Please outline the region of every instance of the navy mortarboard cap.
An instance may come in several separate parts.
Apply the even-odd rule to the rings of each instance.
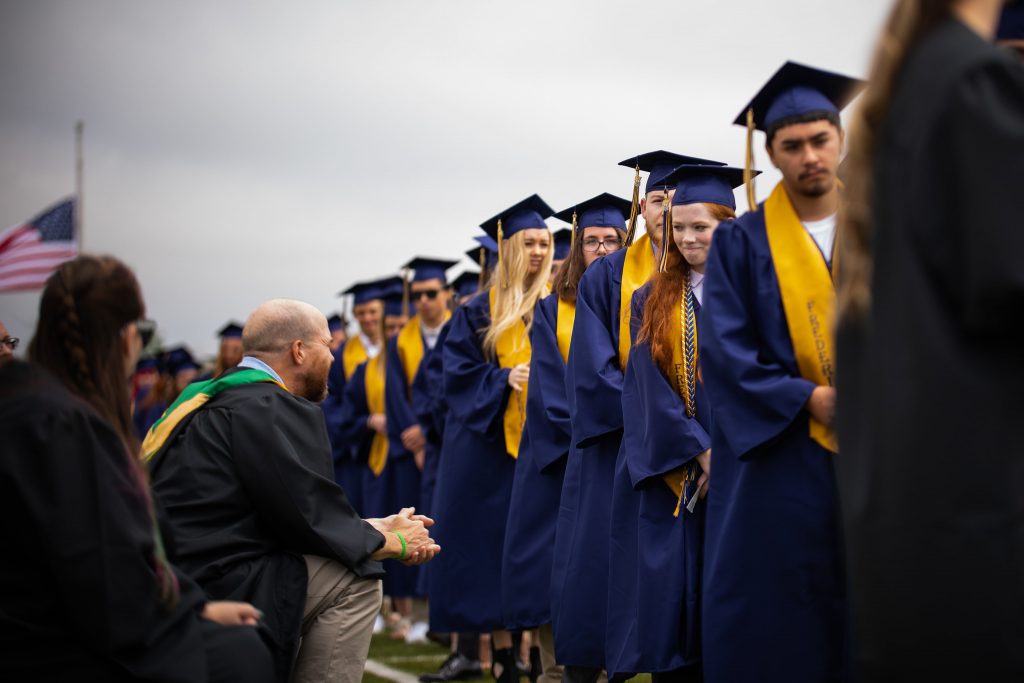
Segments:
[[[327,318],[328,327],[329,331],[333,332],[338,330],[343,329],[347,326],[346,318],[336,313]]]
[[[339,295],[347,295],[349,294],[353,296],[353,305],[357,305],[364,304],[370,301],[381,299],[382,295],[376,281],[365,282],[357,283],[342,291]]]
[[[1012,4],[1006,4],[1003,9],[999,25],[997,29],[996,40],[1024,40],[1024,3],[1019,2]]]
[[[394,294],[390,294],[384,298],[384,315],[396,317],[408,315],[403,304],[404,298],[401,292]]]
[[[136,372],[141,372],[151,370],[159,370],[158,358],[148,357],[146,358],[141,358],[137,361],[136,368]]]
[[[217,336],[221,338],[241,338],[243,330],[243,325],[234,321],[230,321],[217,331]]]
[[[477,241],[482,247],[495,254],[498,252],[498,246],[496,241],[488,235],[478,235],[473,237],[474,241]]]
[[[577,229],[583,229],[587,227],[611,227],[626,230],[626,222],[631,210],[631,202],[627,200],[608,193],[603,193],[595,197],[586,200],[555,214],[559,219],[575,225]]]
[[[403,314],[404,283],[403,278],[396,276],[392,276],[371,283],[378,294],[377,298],[382,299],[384,303],[384,314],[387,316],[399,316]]]
[[[573,231],[569,228],[563,228],[553,233],[554,249],[553,260],[565,260],[569,256],[572,244],[572,237]]]
[[[645,187],[644,194],[654,191],[671,189],[664,181],[664,177],[675,168],[683,164],[725,165],[723,162],[680,154],[661,150],[657,150],[630,158],[618,163],[621,167],[636,168],[649,173]]]
[[[165,366],[168,373],[174,375],[183,370],[190,369],[198,369],[199,365],[195,360],[190,351],[184,346],[178,346],[166,351]]]
[[[748,126],[748,112],[752,112],[754,129],[765,131],[774,124],[784,119],[818,112],[837,113],[849,103],[867,83],[861,80],[789,61],[785,63],[769,80],[754,97],[734,121],[735,125]]]
[[[481,273],[473,271],[465,271],[452,281],[452,286],[455,290],[456,296],[460,298],[473,295],[480,290],[480,281]]]
[[[486,235],[479,235],[472,238],[481,245],[465,252],[470,259],[477,263],[483,268],[493,268],[496,263],[498,250],[496,241]]]
[[[410,269],[413,271],[412,282],[420,282],[433,279],[438,279],[446,283],[446,271],[457,263],[456,261],[435,258],[415,257],[403,266],[404,269]]]
[[[538,195],[534,194],[512,206],[480,224],[480,228],[489,236],[499,242],[522,230],[534,228],[541,229],[548,229],[544,220],[555,213]],[[499,227],[501,234],[499,238]]]
[[[727,206],[735,210],[736,206],[733,189],[744,185],[744,169],[735,167],[725,166],[712,167],[697,165],[683,165],[674,170],[668,177],[675,185],[675,192],[671,204],[675,206],[699,203],[712,203]],[[753,171],[755,176],[761,172]]]

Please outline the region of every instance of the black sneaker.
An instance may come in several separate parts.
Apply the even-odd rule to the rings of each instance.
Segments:
[[[482,672],[479,661],[471,660],[459,653],[452,653],[442,664],[437,672],[420,674],[419,679],[422,683],[442,683],[450,681],[478,678],[482,677]]]

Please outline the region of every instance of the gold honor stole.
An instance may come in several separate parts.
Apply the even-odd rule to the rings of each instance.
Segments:
[[[563,361],[567,363],[575,317],[576,307],[574,302],[568,302],[560,298],[557,300],[557,309],[556,332],[557,344]]]
[[[625,257],[621,282],[619,319],[620,317],[619,344],[618,348],[619,352],[620,368],[624,371],[627,363],[631,345],[630,332],[631,300],[633,293],[648,281],[657,268],[649,235],[645,233],[640,239],[628,248]]]
[[[385,350],[382,349],[378,355],[366,362],[365,373],[365,392],[369,415],[385,413]],[[375,477],[379,477],[385,468],[388,454],[389,444],[386,432],[375,432],[371,444],[368,460],[368,464]]]
[[[497,339],[496,350],[498,363],[501,368],[511,368],[522,363],[530,363],[532,348],[526,330],[525,322],[518,320],[514,325],[504,331]],[[511,457],[517,458],[526,415],[525,409],[528,387],[524,386],[520,392],[513,389],[506,406],[503,423],[506,450]],[[491,311],[494,310],[497,291],[493,286],[489,293],[489,303]]]
[[[817,245],[799,220],[781,181],[764,203],[764,218],[769,246],[778,281],[783,306],[800,374],[804,378],[818,385],[833,386],[833,349],[832,326],[834,318],[835,291],[831,275]],[[835,431],[811,417],[810,434],[812,439],[833,453],[839,453]]]
[[[397,339],[397,349],[406,379],[407,387],[411,387],[416,374],[425,354],[425,350],[420,327],[420,317],[416,315],[402,328]],[[450,311],[445,311],[445,323],[449,322],[451,315]]]
[[[355,334],[345,345],[342,354],[342,361],[345,380],[348,381],[359,365],[368,360],[368,354],[359,336]]]

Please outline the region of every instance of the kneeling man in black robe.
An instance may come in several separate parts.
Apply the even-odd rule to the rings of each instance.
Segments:
[[[278,299],[266,302],[252,313],[243,331],[244,358],[238,366],[209,381],[190,385],[152,428],[143,445],[162,519],[172,532],[174,561],[194,578],[213,599],[245,600],[259,608],[276,650],[278,677],[285,681],[361,681],[373,624],[381,603],[382,559],[396,558],[412,565],[426,562],[439,550],[425,528],[433,523],[410,508],[384,519],[359,519],[334,479],[330,445],[317,402],[326,397],[328,372],[332,358],[327,320],[316,308],[302,302]]]

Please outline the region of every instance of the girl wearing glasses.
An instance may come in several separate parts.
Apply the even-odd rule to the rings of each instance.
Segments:
[[[704,268],[714,231],[721,221],[736,218],[733,188],[742,184],[742,168],[683,165],[673,171],[665,181],[676,184],[662,242],[665,247],[657,275],[634,293],[631,303],[630,332],[633,344],[624,376],[622,399],[624,431],[612,489],[607,652],[609,674],[648,672],[658,681],[701,681],[698,610],[704,519],[702,499],[706,494],[711,469],[710,432],[711,411],[701,385],[697,344]]]
[[[492,672],[501,683],[517,683],[518,673],[510,636],[502,616],[501,590],[502,572],[501,559],[515,464],[525,421],[531,350],[529,335],[537,301],[546,294],[552,259],[552,237],[544,220],[554,212],[535,194],[480,225],[498,244],[498,260],[491,287],[454,311],[442,350],[445,393],[449,407],[432,510],[446,559],[432,567],[428,575],[432,630],[440,632],[492,632],[495,651]]]
[[[555,276],[552,295],[537,303],[531,337],[532,350],[528,396],[526,404],[527,424],[516,465],[506,532],[503,559],[502,603],[506,626],[513,630],[540,629],[533,641],[541,646],[531,650],[531,672],[543,671],[556,676],[553,641],[551,635],[550,590],[556,522],[571,433],[565,385],[566,364],[575,314],[576,289],[583,272],[599,258],[620,249],[625,239],[625,225],[632,204],[627,200],[605,193],[554,215],[574,226],[567,258]]]

